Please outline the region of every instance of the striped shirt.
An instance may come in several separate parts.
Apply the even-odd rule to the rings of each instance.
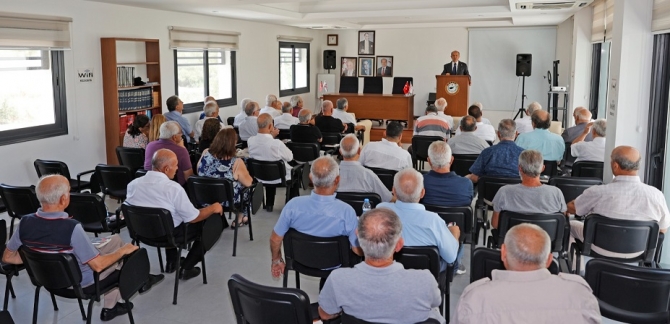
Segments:
[[[440,136],[445,139],[447,138],[447,134],[450,128],[448,123],[442,118],[441,118],[434,113],[428,113],[430,114],[418,118],[415,124],[414,135],[427,136]]]

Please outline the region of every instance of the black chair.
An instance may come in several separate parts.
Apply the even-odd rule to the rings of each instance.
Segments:
[[[382,94],[383,92],[383,78],[381,77],[366,77],[362,79],[364,80],[363,91],[364,94]]]
[[[359,78],[357,77],[346,77],[344,76],[340,78],[339,94],[340,93],[358,93],[359,89]]]
[[[392,190],[393,186],[394,177],[395,175],[398,171],[386,169],[369,167],[365,166],[374,172],[384,184],[390,192]]]
[[[11,315],[8,310],[2,310],[4,311],[0,311],[0,323],[7,324],[15,324]]]
[[[651,264],[653,261],[659,234],[659,226],[657,222],[653,221],[642,221],[615,219],[596,214],[586,216],[583,229],[584,241],[576,240],[570,248],[569,257],[575,255],[576,269],[578,274],[580,270],[581,256],[590,256],[596,258],[601,258],[619,262],[638,262],[641,266],[647,263]],[[636,257],[626,258],[618,258],[602,255],[592,250],[593,245],[607,251],[618,253],[630,253],[643,252]]]
[[[64,162],[58,161],[36,159],[34,162],[34,166],[37,173],[38,177],[51,174],[60,174],[69,180],[71,192],[80,192],[85,189],[89,189],[93,192],[97,192],[97,188],[92,188],[90,181],[82,181],[81,178],[84,175],[93,173],[96,170],[90,170],[78,173],[76,180],[71,178],[68,166]]]
[[[490,236],[487,248],[499,248],[504,241],[506,233],[513,227],[520,224],[527,223],[533,224],[538,226],[545,230],[549,236],[551,241],[551,251],[559,253],[559,257],[566,249],[565,244],[568,242],[564,240],[569,236],[569,226],[565,215],[558,212],[549,214],[533,213],[520,213],[508,211],[502,211],[499,216],[498,225],[498,229],[491,232],[498,232],[496,237]]]
[[[482,247],[478,247],[472,252],[471,262],[470,281],[471,283],[486,277],[492,280],[491,274],[493,270],[506,270],[505,266],[501,259],[501,251]],[[551,274],[557,275],[559,272],[559,266],[554,259],[548,268]]]
[[[544,160],[544,169],[541,173],[541,175],[549,177],[556,177],[558,174],[558,161],[550,161]]]
[[[571,202],[584,192],[584,190],[588,189],[589,187],[603,184],[602,179],[594,178],[586,178],[564,177],[556,177],[550,179],[548,184],[556,187],[560,189],[563,194],[566,203]]]
[[[126,259],[122,268],[119,273],[119,280],[118,284],[119,290],[122,300],[128,301],[136,293],[143,287],[150,275],[150,265],[146,249],[141,248],[128,257]],[[134,319],[130,308],[128,312],[129,319],[131,324],[134,324]]]
[[[290,133],[290,129],[279,129],[279,132],[277,137],[275,138],[282,140],[290,140],[291,138]]]
[[[246,209],[248,217],[249,237],[252,242],[253,238],[251,215],[251,188],[245,188],[240,193],[241,197],[247,196],[246,200],[241,201],[241,204],[234,204],[234,185],[233,181],[223,178],[217,178],[194,176],[190,176],[187,181],[187,187],[191,201],[196,208],[201,208],[214,203],[218,202],[222,204],[224,211],[228,211],[230,219],[233,214]],[[233,256],[236,256],[236,252],[238,232],[241,224],[237,224],[234,229]],[[228,203],[228,207],[223,205],[224,201]],[[237,215],[233,216],[237,219]]]
[[[159,208],[154,208],[131,206],[124,203],[121,207],[123,213],[127,224],[130,236],[134,243],[139,246],[142,243],[157,248],[161,272],[164,272],[162,258],[160,248],[173,248],[177,249],[180,256],[182,251],[189,244],[202,239],[200,236],[190,237],[187,235],[188,226],[197,226],[201,224],[191,224],[185,223],[183,227],[184,231],[183,240],[177,241],[174,236],[174,225],[171,213],[167,210]],[[180,262],[176,262],[175,280],[173,298],[173,304],[177,305],[177,297],[179,282]],[[204,250],[204,244],[200,244],[203,250],[202,267],[203,283],[207,284]]]
[[[290,181],[286,179],[286,169],[283,161],[262,161],[249,158],[247,160],[247,167],[251,176],[261,181],[269,181],[280,180],[280,183],[276,184],[264,184],[265,187],[286,187],[286,195],[285,202],[287,203],[292,197],[290,188],[292,188],[301,181],[301,177],[304,165],[300,165],[293,167]]]
[[[348,236],[324,237],[317,237],[299,232],[294,229],[290,229],[283,237],[285,268],[283,278],[283,287],[287,287],[289,271],[291,270],[295,272],[296,288],[300,288],[299,274],[325,279],[335,268],[346,267],[350,267],[354,265],[354,259]]]
[[[238,274],[233,274],[228,282],[228,287],[236,318],[237,324],[313,324],[313,314],[311,313],[310,300],[307,294],[299,289],[263,286],[247,280]]]
[[[135,178],[130,168],[125,166],[107,165],[100,164],[96,166],[95,170],[98,175],[100,182],[100,189],[103,194],[103,202],[107,195],[108,196],[118,199],[120,201],[124,201],[126,197],[128,184]]]
[[[604,164],[603,162],[589,161],[578,161],[573,164],[572,169],[572,177],[587,177],[603,179],[603,168]]]
[[[571,169],[573,165],[576,158],[572,156],[571,151],[571,147],[572,143],[570,142],[565,142],[565,149],[564,153],[563,160],[561,167],[564,167],[568,169]]]
[[[445,272],[440,273],[440,257],[439,252],[436,246],[405,246],[399,251],[394,254],[394,260],[400,263],[407,269],[429,270],[436,280],[440,289],[442,301],[439,307],[440,312],[446,318],[450,318],[450,284],[453,278],[453,264],[449,264]]]
[[[116,149],[117,158],[120,164],[129,168],[130,168],[132,174],[135,174],[136,171],[144,168],[145,153],[145,149],[141,148],[130,148],[119,146]]]
[[[12,298],[16,298],[12,283],[12,277],[18,275],[19,271],[20,271],[26,268],[22,265],[17,265],[2,263],[0,260],[0,275],[4,275],[6,279],[5,290],[4,294],[3,311],[7,311],[8,307],[10,292],[12,297]],[[4,252],[6,248],[7,234],[7,227],[5,219],[0,220],[0,250]],[[1,319],[0,323],[4,323]]]
[[[80,222],[85,232],[93,233],[96,237],[102,232],[120,233],[121,228],[125,227],[125,222],[120,219],[120,208],[114,213],[108,212],[103,199],[96,194],[84,193],[72,193],[70,196],[70,202],[65,212],[76,220]]]
[[[411,77],[394,77],[393,79],[392,94],[404,94],[404,90],[403,89],[406,83],[408,82],[413,85],[413,78]]]
[[[138,169],[135,173],[134,175],[136,179],[137,178],[138,178],[143,176],[147,174],[148,170],[140,169]]]
[[[348,204],[353,207],[356,212],[358,216],[362,215],[363,211],[362,207],[365,199],[368,198],[372,208],[375,208],[378,204],[382,202],[381,198],[378,194],[369,192],[336,192],[336,198]]]
[[[319,144],[311,143],[300,143],[290,142],[285,144],[293,153],[294,160],[301,163],[305,163],[313,161],[320,156],[320,149]]]
[[[639,267],[606,260],[592,259],[586,265],[585,279],[598,299],[601,315],[612,320],[629,323],[670,323],[670,271],[666,269],[656,269]]]
[[[374,323],[362,320],[342,312],[341,317],[341,323],[344,324],[377,324],[379,323]],[[432,318],[428,318],[427,320],[420,322],[414,324],[439,324],[440,322],[436,319]]]
[[[474,249],[476,243],[474,237],[474,213],[471,206],[453,207],[447,207],[423,204],[427,211],[435,212],[448,224],[452,222],[456,223],[460,230],[460,243],[471,244],[471,249]]]
[[[325,150],[327,154],[340,154],[336,151],[339,149],[339,144],[343,136],[341,133],[326,132],[322,132],[321,150]]]
[[[235,117],[228,117],[226,120],[226,125],[231,126],[231,128],[234,124]]]
[[[14,221],[16,219],[20,220],[22,216],[35,213],[40,208],[40,204],[36,196],[34,186],[27,187],[13,186],[4,184],[0,184],[0,194],[4,204],[7,209],[7,212],[10,217],[10,230],[9,235],[13,235]]]
[[[465,176],[471,173],[469,170],[479,156],[478,154],[452,154],[454,159],[449,170],[453,171],[460,176]]]
[[[499,189],[504,186],[510,184],[517,184],[521,183],[520,178],[493,177],[489,176],[483,176],[478,181],[477,186],[478,198],[476,203],[476,207],[481,213],[477,221],[478,225],[475,231],[475,242],[479,241],[479,232],[480,228],[484,230],[483,243],[486,247],[487,230],[490,226],[487,214],[488,210],[492,210],[492,206],[490,205]]]
[[[436,141],[443,141],[444,143],[444,138],[437,136],[426,136],[414,135],[412,138],[412,151],[411,153],[412,157],[413,167],[418,170],[422,170],[424,167],[424,162],[426,162],[428,158],[428,149],[431,144]]]

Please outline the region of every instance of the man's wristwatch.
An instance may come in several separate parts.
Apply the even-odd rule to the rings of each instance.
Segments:
[[[273,260],[272,263],[273,266],[276,265],[283,263],[284,263],[284,262],[283,258],[279,258],[278,260]]]

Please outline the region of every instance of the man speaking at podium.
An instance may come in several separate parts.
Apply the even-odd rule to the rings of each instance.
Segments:
[[[452,51],[451,56],[452,62],[445,64],[441,75],[469,75],[467,64],[463,62],[459,62],[460,52],[456,51]]]

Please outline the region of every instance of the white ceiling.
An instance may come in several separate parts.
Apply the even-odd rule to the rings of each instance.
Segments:
[[[516,10],[516,4],[529,2],[540,3],[573,2],[575,0],[320,0],[287,2],[287,0],[86,0],[140,7],[192,13],[272,23],[297,27],[321,29],[370,29],[436,27],[490,27],[556,25],[573,15],[580,8],[552,10]],[[591,2],[594,0],[583,0],[578,2]]]

